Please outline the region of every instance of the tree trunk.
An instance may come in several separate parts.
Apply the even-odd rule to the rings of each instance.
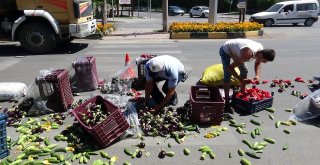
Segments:
[[[107,4],[106,0],[104,0],[102,7],[102,24],[105,25],[107,24]]]

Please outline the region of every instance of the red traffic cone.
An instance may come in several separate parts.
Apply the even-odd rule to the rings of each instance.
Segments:
[[[128,66],[130,63],[130,57],[128,53],[126,53],[125,60],[125,66]]]
[[[135,77],[135,73],[132,67],[133,66],[129,66],[131,62],[130,61],[130,57],[128,53],[126,53],[125,60],[125,67],[127,67],[127,69],[125,73],[126,74],[121,77],[124,78],[130,78]]]

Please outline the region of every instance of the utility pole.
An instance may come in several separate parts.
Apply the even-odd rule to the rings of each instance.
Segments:
[[[162,11],[163,17],[163,32],[167,32],[168,30],[168,0],[162,0],[162,9],[163,13]]]
[[[209,0],[209,12],[208,23],[215,24],[217,23],[217,12],[218,0]]]

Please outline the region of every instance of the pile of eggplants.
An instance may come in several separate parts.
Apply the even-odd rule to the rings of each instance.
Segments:
[[[4,108],[3,111],[5,113],[8,115],[7,125],[10,126],[20,123],[23,118],[27,115],[27,113],[29,110],[33,105],[33,100],[31,99],[27,99],[18,104],[13,105],[11,108]]]
[[[190,125],[189,121],[190,107],[189,102],[186,102],[184,106],[179,108],[175,109],[172,107],[166,107],[158,112],[156,113],[151,113],[151,112],[147,110],[149,109],[144,103],[143,99],[137,101],[136,108],[137,111],[139,116],[139,121],[142,129],[145,135],[152,136],[159,136],[166,137],[169,135],[176,134],[177,132],[181,132],[186,130],[189,131],[198,131],[198,127],[193,125]]]
[[[111,113],[106,110],[105,111],[104,107],[100,104],[91,103],[87,105],[83,113],[81,113],[81,119],[83,123],[87,126],[92,127],[101,122],[105,120],[110,114]]]

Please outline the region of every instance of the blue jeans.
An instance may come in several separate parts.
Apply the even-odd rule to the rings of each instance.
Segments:
[[[224,51],[222,46],[219,51],[219,53],[221,57],[222,65],[223,65],[224,77],[223,81],[226,83],[230,83],[231,79],[231,72],[230,74],[227,70],[227,67],[231,66],[230,65],[231,58],[228,54],[227,55]],[[243,78],[247,78],[248,70],[245,64],[242,64],[239,66],[238,67],[240,71],[240,77]]]

